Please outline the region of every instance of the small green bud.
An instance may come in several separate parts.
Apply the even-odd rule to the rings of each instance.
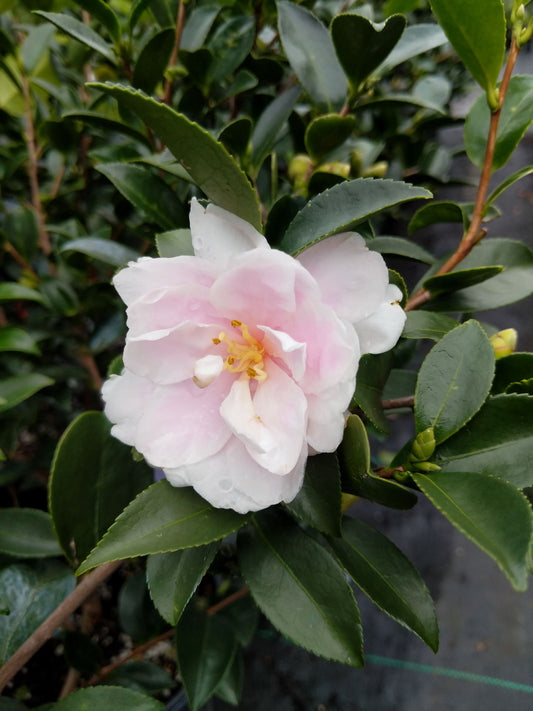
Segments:
[[[387,172],[389,165],[387,161],[378,161],[372,165],[368,168],[362,171],[362,177],[384,178]]]
[[[293,183],[294,191],[305,196],[307,193],[307,187],[310,176],[312,172],[313,166],[311,158],[305,154],[297,154],[291,160],[288,167],[288,176]]]
[[[361,175],[363,170],[363,158],[362,153],[356,149],[351,152],[350,157],[351,172],[356,177]]]
[[[422,462],[418,462],[413,465],[418,471],[425,473],[440,471],[441,467],[431,462],[426,461]]]
[[[515,329],[510,328],[498,332],[491,337],[490,341],[493,347],[496,359],[498,359],[511,354],[515,351],[517,343],[518,335]]]
[[[393,477],[396,481],[400,483],[404,483],[408,480],[410,476],[409,472],[408,472],[396,470],[393,473]]]
[[[433,427],[430,427],[419,433],[418,433],[413,443],[409,460],[412,462],[421,462],[425,461],[433,454],[436,445]]]
[[[350,165],[345,163],[337,162],[327,162],[329,163],[324,163],[318,166],[317,171],[319,171],[337,175],[344,178],[348,178],[350,173]]]

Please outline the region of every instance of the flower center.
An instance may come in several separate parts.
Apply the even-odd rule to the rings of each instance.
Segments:
[[[225,342],[227,350],[227,355],[224,365],[224,369],[232,373],[244,373],[249,377],[263,382],[267,377],[264,367],[263,355],[264,349],[261,343],[251,336],[247,326],[234,318],[231,322],[232,327],[240,331],[245,343],[238,343],[230,339],[225,332],[221,332],[218,337],[212,339],[215,346]]]

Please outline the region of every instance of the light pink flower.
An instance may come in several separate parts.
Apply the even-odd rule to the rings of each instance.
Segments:
[[[312,246],[295,258],[270,248],[264,237],[245,221],[214,205],[204,208],[193,199],[190,217],[194,256],[140,259],[117,274],[113,283],[127,306],[128,330],[124,354],[124,372],[104,383],[105,413],[113,424],[113,436],[140,451],[152,466],[162,468],[171,485],[192,487],[215,507],[230,508],[242,513],[293,500],[301,486],[308,453],[335,451],[342,439],[345,413],[353,394],[359,357],[365,353],[381,353],[393,347],[402,332],[405,316],[397,301],[402,297],[398,288],[389,284],[387,267],[379,254],[368,250],[363,239],[355,233],[338,234]]]

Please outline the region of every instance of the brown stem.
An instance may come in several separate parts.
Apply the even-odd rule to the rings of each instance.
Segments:
[[[93,591],[119,567],[122,561],[112,561],[97,568],[83,578],[75,589],[30,636],[18,649],[4,665],[0,670],[0,693],[17,672],[21,669],[51,636],[60,625],[76,610]]]
[[[37,280],[39,280],[39,277],[29,264],[13,245],[9,242],[5,242],[3,246],[6,252],[26,271],[30,274]]]
[[[443,265],[436,271],[435,276],[450,272],[466,257],[477,243],[483,238],[486,233],[481,227],[483,212],[490,180],[498,127],[502,108],[512,73],[519,51],[515,37],[513,37],[510,50],[499,90],[499,108],[491,114],[490,124],[484,160],[471,222],[467,232],[457,249]],[[421,289],[409,299],[405,307],[406,311],[413,310],[427,301],[431,298],[431,293],[427,290]]]
[[[237,600],[242,598],[249,594],[249,587],[243,587],[234,593],[225,598],[218,603],[208,608],[206,615],[213,615],[217,613]]]
[[[92,384],[96,390],[100,390],[102,386],[103,381],[93,356],[88,349],[82,346],[78,352],[78,360],[81,366],[82,365],[89,375]]]
[[[185,0],[180,0],[179,5],[176,23],[175,34],[175,40],[169,63],[169,68],[176,65],[178,56],[185,19]],[[172,91],[172,78],[168,76],[166,83],[163,102],[170,106],[170,102]]]
[[[414,405],[414,396],[406,396],[404,397],[396,398],[382,401],[382,406],[383,410],[389,410],[407,408],[412,408]],[[352,414],[356,414],[360,416],[365,414],[361,407],[356,407],[349,410]]]

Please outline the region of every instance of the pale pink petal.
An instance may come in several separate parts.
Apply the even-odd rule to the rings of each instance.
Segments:
[[[355,387],[355,372],[353,377],[350,381],[339,383],[319,395],[308,395],[308,416],[307,439],[309,446],[316,452],[332,452],[336,450],[342,440],[345,422],[345,415],[354,393]]]
[[[298,255],[297,260],[309,271],[319,284],[324,302],[331,306],[339,316],[351,322],[357,321],[374,312],[385,299],[385,291],[389,281],[388,270],[381,255],[368,249],[363,238],[355,233],[343,233],[325,239],[314,244]]]
[[[203,389],[198,387],[191,379],[175,385],[169,385],[157,388],[153,396],[145,403],[138,427],[136,447],[154,467],[177,467],[197,462],[216,453],[224,446],[231,436],[230,430],[219,415],[220,404],[228,393],[233,377],[223,372],[210,386]]]
[[[224,266],[235,256],[245,251],[257,248],[270,249],[267,240],[254,227],[244,220],[210,203],[205,209],[194,197],[191,202],[190,220],[193,248],[197,256],[210,261]]]
[[[259,510],[281,502],[289,502],[296,496],[302,484],[307,456],[307,446],[303,446],[293,470],[284,476],[279,476],[264,469],[255,461],[250,456],[244,445],[237,438],[231,438],[223,449],[216,454],[197,463],[179,468],[166,468],[165,473],[170,483],[176,486],[192,485],[201,496],[217,508],[230,508],[240,513]]]
[[[153,394],[155,387],[151,382],[132,373],[125,369],[121,376],[113,375],[102,385],[102,397],[105,403],[104,413],[110,421],[114,424],[111,431],[113,435],[122,442],[131,446],[135,446],[138,422],[141,416],[144,405],[148,398]]]
[[[272,358],[280,359],[288,368],[292,376],[297,382],[302,379],[305,372],[306,364],[306,353],[307,349],[306,344],[295,340],[289,335],[281,331],[277,331],[266,326],[258,325],[258,329],[264,332],[263,346],[266,353]]]
[[[187,321],[171,329],[156,331],[139,336],[128,338],[126,344],[124,352],[124,363],[127,368],[139,376],[145,377],[157,384],[167,384],[176,383],[193,378],[195,362],[214,348],[212,339],[218,335],[220,326],[200,325]]]
[[[193,372],[193,380],[196,385],[201,388],[204,388],[211,384],[222,372],[224,368],[224,362],[221,356],[210,354],[196,361]]]
[[[356,323],[355,327],[360,340],[361,354],[369,353],[378,354],[390,350],[397,342],[403,330],[406,318],[405,313],[398,302],[402,297],[401,291],[394,285],[390,285],[387,292],[387,298],[391,300],[384,303],[370,316]]]

